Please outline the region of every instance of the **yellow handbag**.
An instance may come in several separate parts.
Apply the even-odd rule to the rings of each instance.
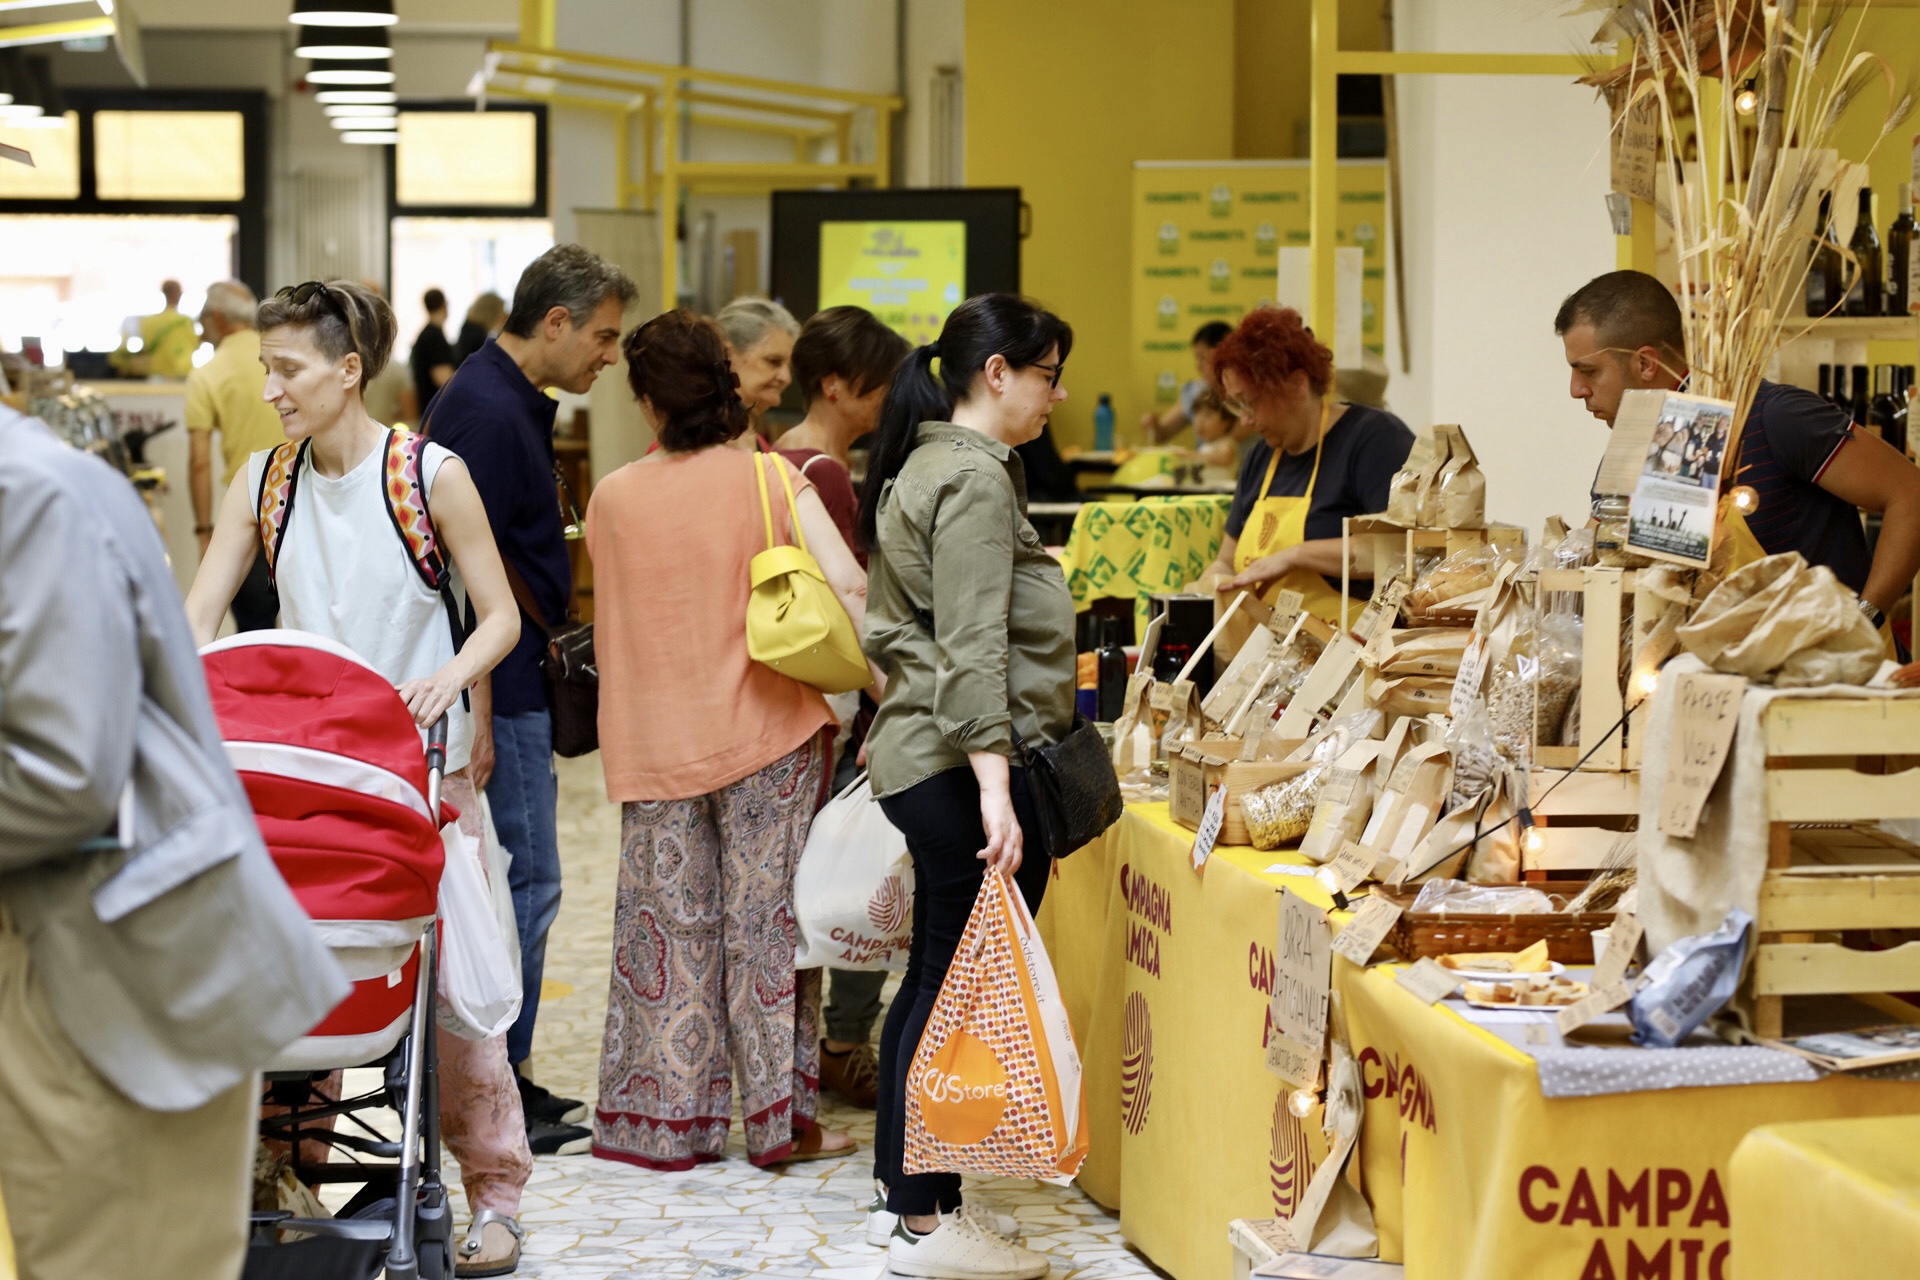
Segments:
[[[756,454],[755,468],[768,546],[750,562],[750,593],[745,624],[749,657],[825,693],[844,693],[868,687],[872,678],[852,621],[827,582],[816,560],[807,549],[789,476],[776,457],[773,461],[785,489],[796,545],[777,545],[763,459]]]

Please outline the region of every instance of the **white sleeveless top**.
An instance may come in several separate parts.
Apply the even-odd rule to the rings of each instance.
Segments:
[[[383,491],[384,443],[343,476],[333,480],[318,473],[309,460],[299,472],[291,516],[274,569],[283,626],[328,637],[349,647],[394,684],[435,675],[456,653],[442,596],[427,588],[393,523]],[[471,715],[457,698],[449,711],[447,773],[455,772],[469,762],[472,740]],[[454,454],[439,445],[427,443],[421,462],[428,502],[440,466]],[[248,465],[248,487],[257,520],[260,480],[271,451],[252,453]],[[456,572],[453,584],[456,599],[464,610],[465,592]]]

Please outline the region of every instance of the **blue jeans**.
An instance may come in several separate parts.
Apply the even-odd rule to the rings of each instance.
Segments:
[[[530,1056],[543,976],[546,940],[561,899],[561,875],[556,830],[557,780],[553,764],[550,714],[545,710],[511,715],[495,715],[492,720],[496,760],[486,791],[499,839],[510,855],[509,880],[520,938],[523,1002],[518,1017],[507,1033],[508,1059],[516,1068]]]

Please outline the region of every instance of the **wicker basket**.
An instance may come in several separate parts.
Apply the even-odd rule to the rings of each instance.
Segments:
[[[1591,965],[1594,961],[1592,931],[1610,926],[1615,918],[1613,911],[1514,915],[1414,913],[1406,909],[1383,942],[1407,961],[1450,954],[1520,951],[1540,940],[1547,942],[1549,959],[1569,965]],[[1563,900],[1570,900],[1586,886],[1584,880],[1526,884]],[[1409,909],[1417,896],[1417,887],[1397,891],[1376,885],[1371,892]]]

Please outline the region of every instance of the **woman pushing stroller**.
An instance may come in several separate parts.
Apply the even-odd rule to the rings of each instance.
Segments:
[[[224,497],[211,541],[185,605],[199,644],[212,641],[255,556],[265,554],[279,594],[282,625],[331,638],[351,648],[391,682],[423,730],[444,714],[450,719],[444,799],[461,811],[461,828],[482,839],[478,791],[492,762],[473,758],[474,686],[512,649],[520,633],[519,615],[479,496],[462,462],[446,450],[372,420],[362,401],[363,387],[387,365],[397,326],[385,300],[356,284],[314,282],[281,291],[257,313],[268,400],[279,413],[288,443],[254,455]],[[458,1252],[458,1276],[502,1275],[516,1267],[522,1233],[516,1214],[532,1165],[519,1098],[501,1036],[471,1041],[439,1033],[442,1133],[460,1168],[474,1223]],[[477,625],[465,636],[451,578],[456,572],[472,603]]]

